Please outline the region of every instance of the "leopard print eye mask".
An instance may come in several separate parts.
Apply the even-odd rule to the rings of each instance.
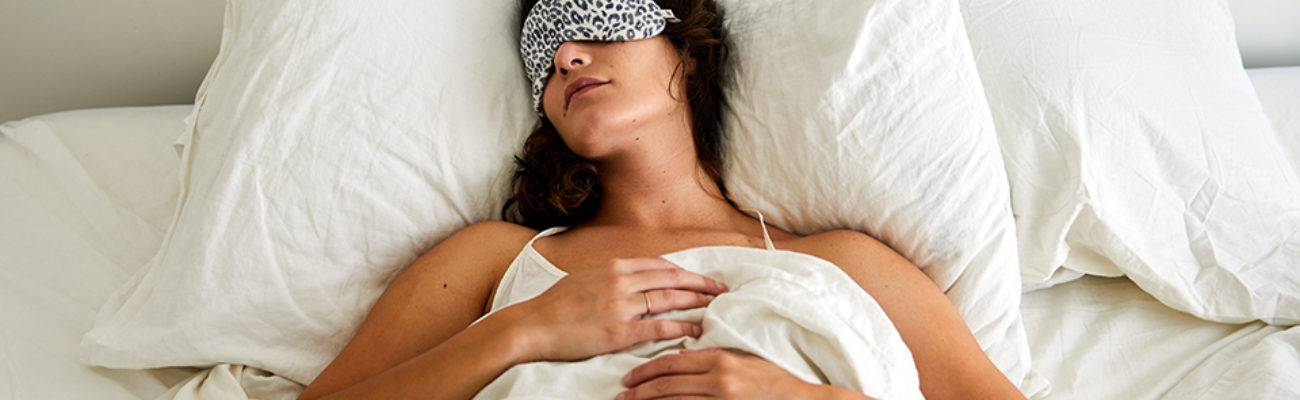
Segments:
[[[523,24],[520,49],[527,77],[531,83],[534,106],[538,115],[545,118],[541,99],[549,73],[549,68],[561,44],[570,41],[629,41],[651,38],[661,33],[668,22],[678,22],[670,10],[664,10],[651,0],[541,0],[533,6]]]

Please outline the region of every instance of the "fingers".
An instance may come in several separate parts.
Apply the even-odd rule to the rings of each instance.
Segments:
[[[708,306],[716,296],[692,291],[669,289],[662,290],[654,290],[642,292],[646,305],[646,314],[656,314],[674,310],[684,310],[698,308]]]
[[[686,336],[697,338],[702,334],[702,329],[700,325],[693,323],[676,321],[647,319],[632,322],[632,328],[634,337],[632,342],[636,343],[640,343],[653,340],[663,340],[674,339]]]
[[[693,374],[703,374],[713,369],[714,361],[711,357],[711,351],[701,351],[683,350],[678,354],[670,354],[659,357],[638,366],[627,373],[622,379],[622,383],[625,387],[632,388],[660,377],[672,375]]]
[[[678,398],[682,396],[703,396],[721,398],[757,399],[818,398],[824,394],[815,394],[819,387],[802,380],[777,365],[752,355],[740,354],[722,348],[712,348],[697,351],[685,350],[678,354],[659,357],[635,368],[623,377],[622,384],[630,389],[620,394],[620,399]]]
[[[655,257],[651,258],[636,258],[614,259],[608,261],[607,263],[616,270],[623,273],[634,273],[651,270],[680,268],[679,266],[660,257]]]
[[[716,296],[729,290],[725,284],[710,277],[686,270],[662,258],[633,258],[629,259],[612,259],[605,263],[606,270],[619,278],[614,284],[622,290],[633,292],[641,292],[660,289],[674,289],[695,291]]]
[[[661,289],[671,289],[688,290],[713,295],[717,295],[725,292],[729,289],[721,282],[706,276],[691,272],[674,265],[670,268],[661,268],[644,270],[634,273],[636,285],[633,289],[640,291],[645,291]]]
[[[716,367],[716,357],[724,350],[716,349],[710,349],[701,351],[684,350],[679,354],[661,356],[635,368],[623,377],[622,384],[629,389],[619,395],[618,400],[677,398],[687,399],[711,397],[719,393],[718,381],[715,377],[707,375]]]
[[[707,398],[714,392],[712,381],[700,375],[672,375],[658,378],[632,388],[618,395],[617,400],[656,399],[668,398],[673,399],[684,399]]]

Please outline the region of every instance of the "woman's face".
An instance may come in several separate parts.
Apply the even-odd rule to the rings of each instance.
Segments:
[[[689,110],[685,101],[683,79],[672,79],[680,59],[670,41],[660,35],[649,39],[621,42],[564,42],[558,50],[542,98],[544,112],[573,152],[594,161],[635,145],[649,145],[654,138],[644,133],[676,128],[673,124],[684,124],[689,129]]]

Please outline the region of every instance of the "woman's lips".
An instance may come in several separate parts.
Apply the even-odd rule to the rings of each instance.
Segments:
[[[565,94],[565,109],[567,110],[572,99],[577,96],[609,82],[589,77],[583,77],[572,82],[566,87]]]

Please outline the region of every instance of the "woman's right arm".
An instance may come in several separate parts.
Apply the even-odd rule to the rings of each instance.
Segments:
[[[397,276],[379,298],[350,342],[321,374],[300,394],[300,399],[312,399],[324,396],[342,398],[389,398],[412,397],[462,399],[470,397],[506,369],[519,362],[517,350],[524,348],[518,330],[510,324],[509,315],[498,313],[470,327],[482,314],[494,283],[534,231],[517,225],[500,222],[484,222],[462,229],[421,256]]]
[[[698,324],[641,318],[643,314],[702,307],[727,288],[719,282],[687,271],[660,258],[617,259],[570,273],[538,297],[502,309],[470,326],[482,314],[493,285],[535,231],[510,223],[486,222],[467,227],[433,248],[400,274],[382,294],[352,340],[299,398],[413,398],[468,399],[513,365],[532,361],[580,359],[625,348],[650,340],[700,335]]]

